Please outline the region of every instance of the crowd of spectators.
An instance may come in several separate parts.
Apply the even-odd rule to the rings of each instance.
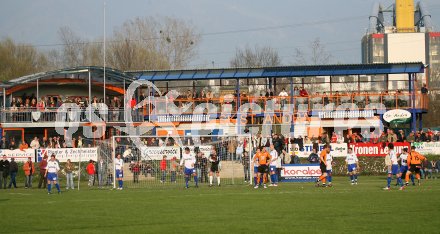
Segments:
[[[8,149],[13,150],[18,149],[22,150],[29,149],[38,149],[43,148],[41,149],[52,148],[75,148],[92,147],[92,143],[80,136],[70,138],[58,136],[48,137],[48,138],[44,137],[40,138],[39,137],[35,137],[31,140],[29,144],[26,140],[24,140],[17,142],[14,137],[6,138],[8,137],[2,137],[0,141],[0,149]]]

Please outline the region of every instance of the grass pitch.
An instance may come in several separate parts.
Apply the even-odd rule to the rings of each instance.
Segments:
[[[410,186],[403,191],[398,191],[397,187],[392,187],[392,191],[382,191],[386,181],[386,177],[360,177],[360,185],[350,186],[347,177],[335,177],[333,188],[316,188],[312,183],[281,183],[279,187],[270,187],[266,189],[254,189],[248,185],[227,185],[209,188],[204,184],[197,188],[170,188],[165,185],[161,188],[148,189],[102,190],[85,188],[78,191],[65,191],[60,195],[56,194],[48,195],[46,191],[35,189],[29,190],[21,189],[0,190],[0,207],[2,212],[0,220],[0,233],[256,233],[366,233],[440,233],[440,180],[423,180],[422,186]]]

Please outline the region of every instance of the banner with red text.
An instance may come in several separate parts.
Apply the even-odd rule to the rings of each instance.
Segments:
[[[381,157],[383,157],[387,155],[389,151],[388,146],[384,148],[382,147],[382,143],[376,143],[378,144],[370,143],[352,143],[348,146],[353,149],[353,152],[359,156]],[[394,144],[394,149],[396,153],[401,153],[404,147],[405,148],[410,148],[410,143],[404,142],[397,142],[392,144]]]

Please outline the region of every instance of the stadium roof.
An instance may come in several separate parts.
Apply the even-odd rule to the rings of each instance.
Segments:
[[[234,68],[212,69],[177,70],[138,71],[130,71],[125,73],[130,74],[140,80],[159,81],[186,80],[221,79],[260,78],[275,77],[304,77],[327,76],[369,75],[401,74],[418,73],[423,73],[425,68],[424,64],[420,62],[411,62],[409,63],[398,63],[376,64],[352,64],[332,65],[310,66],[292,66],[272,67],[250,68]]]
[[[20,84],[34,82],[38,80],[48,80],[54,78],[67,78],[76,79],[80,76],[88,76],[88,73],[90,70],[92,78],[103,78],[104,71],[104,67],[92,66],[79,66],[81,67],[67,68],[45,72],[42,72],[24,76],[7,81],[3,83],[0,83],[0,87],[9,87],[14,86]],[[135,80],[132,76],[118,70],[107,67],[105,68],[106,76],[106,81],[110,83],[122,83],[124,80],[130,83]]]

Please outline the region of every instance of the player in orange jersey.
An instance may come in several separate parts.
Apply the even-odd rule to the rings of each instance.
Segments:
[[[269,169],[269,165],[271,158],[270,154],[268,153],[264,147],[263,147],[260,154],[256,154],[254,158],[254,163],[256,163],[258,159],[258,163],[259,165],[258,168],[258,173],[257,177],[258,185],[257,185],[253,188],[257,189],[264,181],[263,187],[264,185],[264,188],[267,188],[266,184],[267,180],[267,176]]]
[[[415,146],[413,146],[412,145],[410,154],[408,156],[407,160],[408,168],[409,168],[406,174],[405,179],[406,183],[410,182],[409,181],[409,178],[412,173],[415,173],[418,181],[418,185],[420,185],[420,175],[423,161],[426,160],[426,157],[415,151]]]
[[[319,184],[322,180],[322,186],[326,187],[326,182],[328,175],[327,171],[329,167],[330,169],[329,171],[331,171],[331,161],[330,150],[330,145],[326,144],[320,154],[320,169],[322,174],[316,182],[316,186],[318,187],[321,185]],[[330,166],[329,164],[330,162]]]

